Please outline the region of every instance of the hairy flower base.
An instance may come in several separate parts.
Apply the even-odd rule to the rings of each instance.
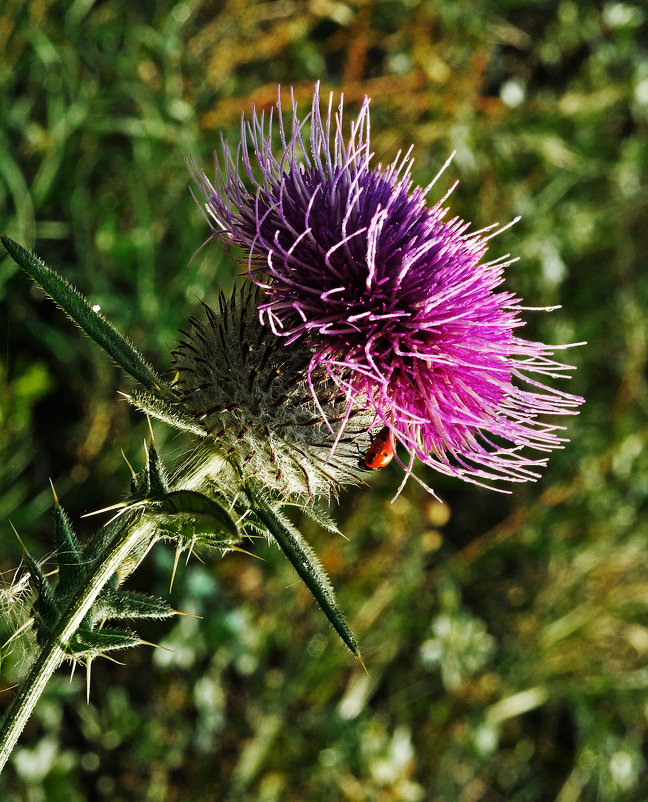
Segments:
[[[545,386],[537,377],[560,378],[570,368],[552,359],[555,348],[525,340],[515,334],[523,324],[521,300],[500,288],[510,257],[483,262],[489,240],[498,233],[495,225],[479,232],[469,232],[469,224],[457,218],[447,220],[446,198],[427,208],[426,196],[438,177],[426,188],[412,186],[409,152],[386,167],[370,165],[369,100],[365,101],[346,141],[343,137],[342,106],[334,113],[330,96],[327,115],[322,116],[317,88],[310,113],[300,120],[295,102],[289,131],[278,109],[280,156],[274,156],[272,122],[254,113],[250,123],[242,122],[241,140],[235,155],[223,142],[223,162],[216,161],[216,185],[192,163],[194,177],[202,192],[213,235],[242,248],[250,276],[265,292],[258,312],[263,323],[288,346],[304,341],[312,350],[308,371],[314,389],[322,371],[343,390],[352,407],[371,406],[375,425],[388,425],[401,446],[399,460],[409,475],[416,458],[439,471],[470,481],[525,481],[535,478],[547,459],[528,457],[524,447],[547,452],[562,445],[556,424],[542,422],[542,416],[572,414],[583,399]]]
[[[214,450],[236,463],[245,476],[256,478],[266,486],[286,496],[301,494],[312,496],[335,493],[339,485],[359,480],[359,456],[368,448],[373,414],[369,410],[349,409],[345,395],[321,367],[311,375],[318,390],[316,401],[307,383],[311,352],[306,343],[296,343],[288,347],[259,322],[258,307],[261,291],[247,283],[227,301],[221,295],[218,313],[205,305],[206,322],[190,319],[192,329],[174,352],[182,407],[190,414],[213,444]]]

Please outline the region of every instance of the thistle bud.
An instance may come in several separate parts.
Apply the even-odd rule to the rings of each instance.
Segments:
[[[370,443],[370,431],[374,422],[373,409],[353,405],[340,385],[329,377],[325,365],[311,367],[312,350],[304,339],[287,345],[266,326],[260,324],[258,311],[262,291],[246,281],[227,301],[221,294],[217,311],[205,305],[206,321],[190,318],[191,330],[182,332],[184,338],[173,352],[182,407],[204,433],[211,449],[238,467],[244,477],[256,479],[269,489],[285,497],[335,495],[341,484],[358,481],[360,474],[359,462]]]

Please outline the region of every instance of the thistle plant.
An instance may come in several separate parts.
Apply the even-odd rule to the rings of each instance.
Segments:
[[[218,311],[205,307],[206,321],[192,320],[176,350],[172,381],[164,381],[135,348],[101,317],[68,282],[12,239],[1,237],[6,250],[88,335],[98,343],[141,387],[124,396],[147,414],[196,436],[196,448],[173,472],[166,468],[151,439],[144,468],[133,475],[126,499],[105,509],[115,516],[82,547],[55,493],[55,543],[58,568],[55,585],[44,574],[36,558],[25,551],[23,561],[33,592],[32,613],[20,630],[33,626],[40,651],[5,720],[0,736],[0,767],[4,764],[52,672],[65,660],[89,666],[97,656],[145,643],[133,631],[104,624],[117,621],[169,617],[176,613],[166,601],[123,590],[121,586],[158,540],[174,542],[177,560],[182,552],[213,548],[223,553],[243,549],[243,537],[262,534],[278,543],[348,648],[359,658],[359,648],[335,600],[334,592],[312,549],[281,510],[286,503],[296,504],[330,530],[338,531],[324,510],[316,507],[318,497],[336,495],[343,484],[360,480],[358,454],[369,446],[372,415],[362,408],[346,414],[346,399],[339,387],[324,376],[315,404],[307,380],[308,356],[300,343],[289,349],[260,324],[257,312],[259,289],[245,283],[227,300],[221,295]],[[336,438],[319,416],[322,408],[330,421],[345,418],[345,436]]]
[[[317,86],[310,113],[301,118],[293,100],[291,124],[285,124],[278,102],[278,152],[273,137],[273,115],[243,117],[240,142],[233,152],[224,140],[213,183],[192,159],[190,165],[213,236],[235,247],[249,274],[229,296],[190,320],[173,352],[171,368],[161,375],[67,281],[12,239],[1,237],[9,254],[139,386],[124,396],[144,413],[190,434],[196,443],[190,455],[169,471],[150,437],[144,469],[134,474],[125,499],[106,508],[114,516],[83,546],[54,493],[57,577],[54,583],[44,574],[37,559],[25,550],[23,564],[33,592],[32,613],[20,629],[34,628],[39,651],[0,732],[0,769],[6,760],[49,677],[64,660],[90,665],[96,656],[144,643],[135,632],[114,622],[174,616],[169,602],[123,589],[123,583],[160,539],[174,543],[177,555],[201,549],[246,550],[246,537],[262,535],[278,544],[353,655],[361,654],[314,552],[283,511],[285,504],[295,504],[329,530],[338,530],[317,501],[337,495],[345,484],[360,482],[368,469],[394,457],[404,470],[401,488],[417,462],[473,483],[535,480],[548,452],[565,442],[556,424],[542,416],[574,413],[582,399],[541,383],[538,377],[562,378],[570,369],[552,358],[558,348],[518,338],[523,302],[500,288],[509,256],[484,262],[488,241],[502,229],[494,225],[475,233],[459,218],[447,220],[446,197],[428,207],[425,199],[437,179],[425,188],[413,187],[409,150],[386,167],[371,165],[368,98],[345,139],[341,105],[334,113],[332,95],[322,116]],[[378,445],[381,459],[362,459]]]

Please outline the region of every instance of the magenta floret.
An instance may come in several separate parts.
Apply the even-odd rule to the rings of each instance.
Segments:
[[[583,399],[545,385],[539,378],[564,376],[571,368],[552,359],[554,351],[565,348],[523,340],[514,333],[523,324],[521,300],[501,288],[509,256],[484,262],[488,240],[497,234],[496,224],[476,233],[460,218],[447,219],[446,197],[428,207],[425,199],[438,177],[426,188],[412,186],[410,151],[386,167],[371,166],[369,101],[366,97],[346,140],[342,132],[342,104],[334,111],[332,94],[322,117],[317,86],[310,113],[301,120],[293,99],[291,128],[287,130],[278,104],[279,156],[272,136],[273,116],[253,113],[251,121],[242,120],[240,141],[234,154],[224,141],[220,160],[217,155],[215,184],[191,162],[193,175],[205,198],[204,206],[214,236],[241,248],[252,280],[264,289],[265,297],[259,309],[260,319],[287,343],[306,337],[312,349],[311,369],[321,364],[348,393],[349,403],[374,407],[376,425],[389,425],[400,446],[396,456],[409,474],[416,458],[440,472],[474,482],[499,480],[522,481],[535,480],[547,457],[528,455],[528,449],[547,453],[565,443],[556,424],[541,417],[574,413]]]

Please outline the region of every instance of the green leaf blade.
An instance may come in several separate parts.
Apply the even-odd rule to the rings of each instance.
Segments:
[[[93,308],[77,289],[55,271],[48,267],[41,259],[7,236],[1,235],[0,240],[9,254],[25,271],[65,312],[83,331],[100,345],[114,360],[118,365],[150,391],[163,394],[163,383],[141,353]]]
[[[111,619],[115,620],[150,619],[162,619],[171,617],[176,614],[172,607],[165,600],[145,594],[132,591],[117,591],[106,588],[98,597],[90,611],[91,620]]]
[[[204,428],[188,414],[183,411],[181,406],[169,399],[161,399],[157,395],[138,390],[125,395],[126,400],[141,411],[181,431],[186,431],[199,437],[204,438],[207,434]]]
[[[262,495],[247,485],[245,489],[254,512],[267,528],[306,585],[309,589],[342,640],[356,657],[360,657],[359,647],[336,601],[333,589],[316,555],[297,529],[265,500]]]
[[[100,630],[89,630],[79,629],[68,645],[67,650],[69,654],[77,658],[82,657],[95,657],[106,652],[135,647],[145,643],[135,633],[125,630],[104,628]]]
[[[238,528],[227,509],[214,499],[206,496],[200,492],[186,489],[169,492],[164,498],[156,502],[154,510],[157,513],[172,515],[181,514],[187,514],[203,516],[216,522],[218,526],[232,536],[238,536]]]
[[[78,540],[67,515],[61,505],[56,503],[54,508],[55,516],[55,538],[58,567],[58,582],[56,590],[56,597],[66,596],[74,590],[85,574],[85,568],[83,564],[82,553]]]

